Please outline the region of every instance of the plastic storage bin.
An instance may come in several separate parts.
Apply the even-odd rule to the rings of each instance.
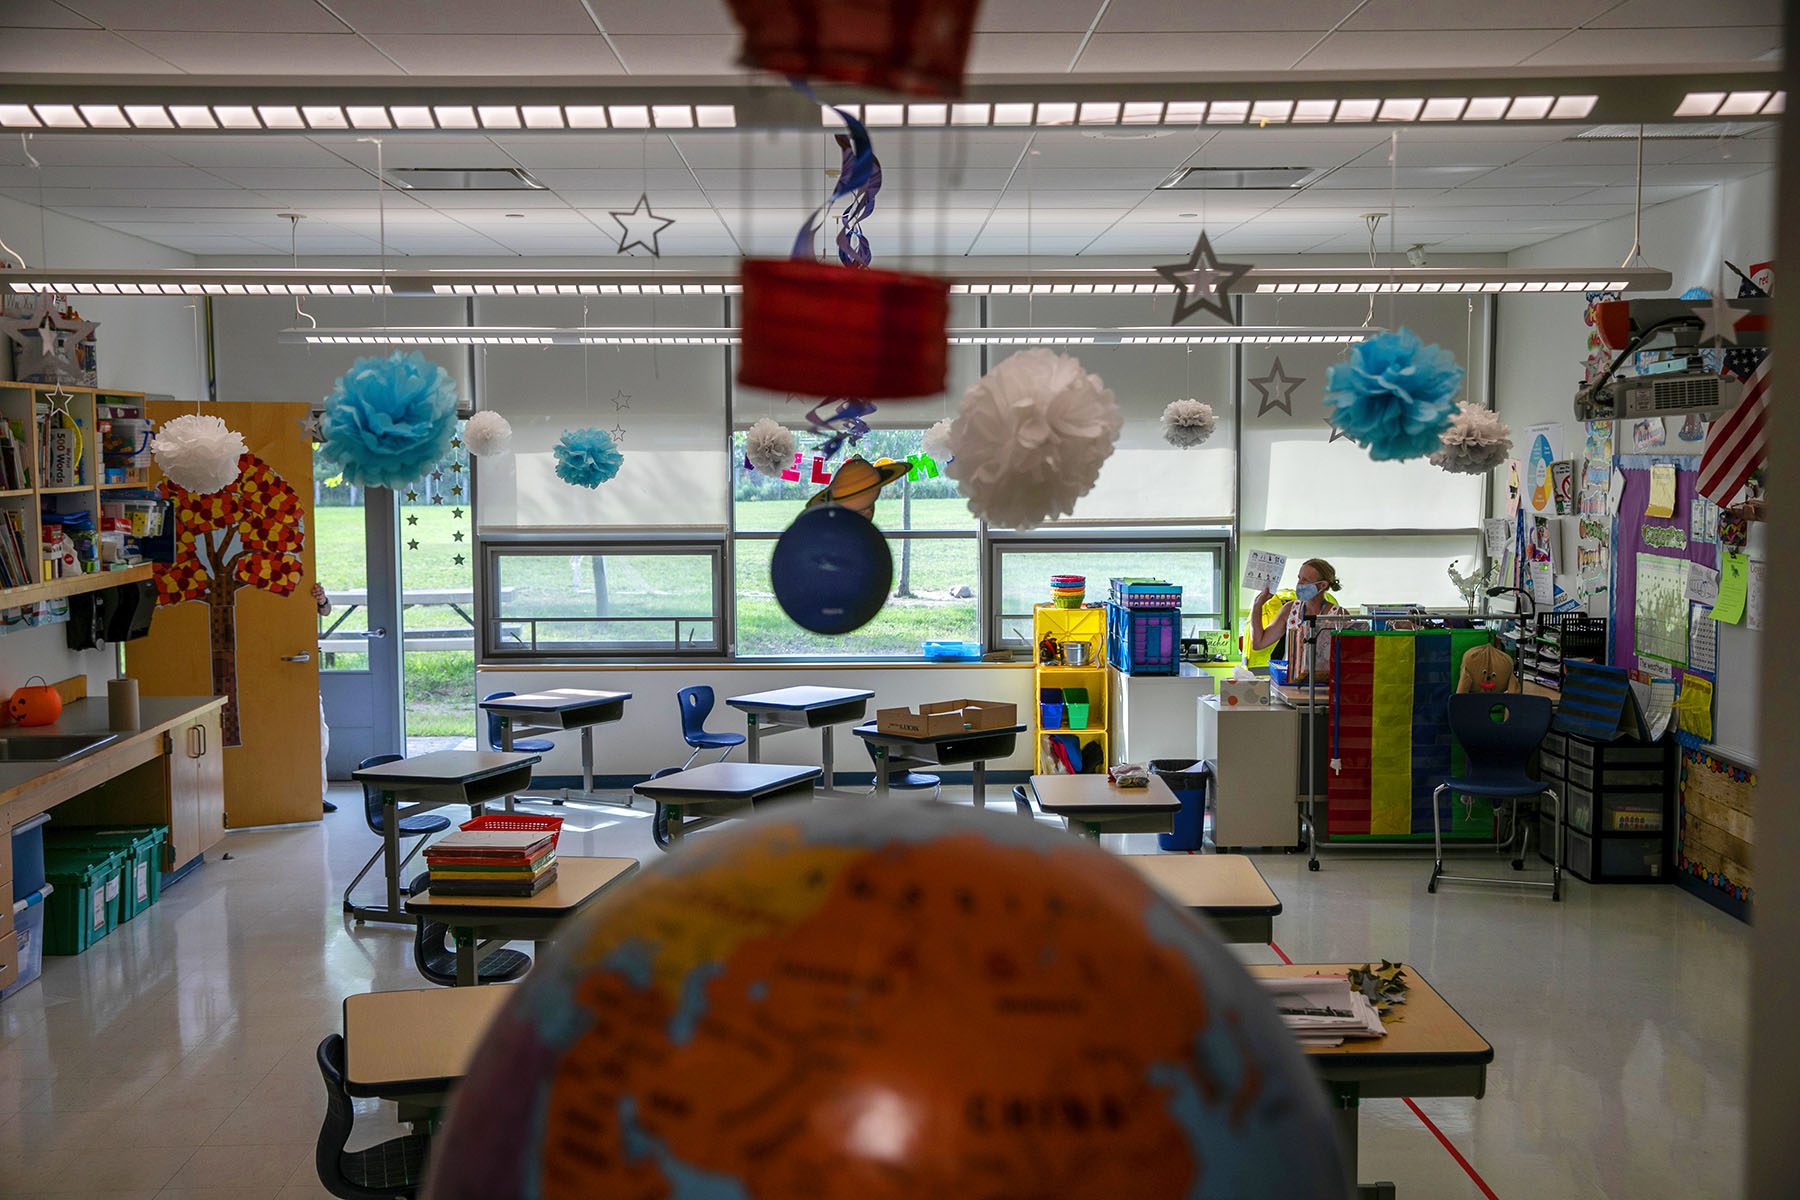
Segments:
[[[46,874],[53,888],[44,926],[44,952],[54,956],[76,955],[105,937],[117,924],[122,891],[121,878],[125,856],[117,852],[91,853],[65,851],[46,854]]]
[[[1128,609],[1116,604],[1108,604],[1108,660],[1128,675],[1173,675],[1179,673],[1179,649],[1180,615],[1178,611],[1163,609]]]
[[[982,653],[980,643],[953,640],[927,640],[922,643],[923,657],[930,661],[979,661]]]
[[[13,873],[11,896],[7,900],[14,903],[36,896],[46,882],[43,828],[50,820],[49,813],[43,813],[28,819],[11,829]]]
[[[1084,687],[1063,689],[1064,711],[1068,728],[1074,730],[1088,730],[1091,705],[1089,691]]]
[[[1159,846],[1164,850],[1173,851],[1197,850],[1202,846],[1204,834],[1204,814],[1211,771],[1206,763],[1180,760],[1152,760],[1149,765],[1151,772],[1161,777],[1180,802],[1181,807],[1173,817],[1171,832],[1158,835]]]
[[[17,975],[15,981],[0,991],[1,1002],[37,980],[41,976],[43,952],[43,928],[48,907],[47,900],[54,890],[53,885],[45,884],[30,895],[13,903],[17,959]]]
[[[53,825],[47,832],[47,845],[51,852],[65,851],[90,853],[119,852],[123,855],[119,921],[124,922],[145,911],[159,899],[162,879],[161,847],[167,836],[166,825],[110,828]]]

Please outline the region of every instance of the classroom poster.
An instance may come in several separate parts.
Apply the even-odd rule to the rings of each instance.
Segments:
[[[1645,515],[1651,518],[1667,519],[1673,517],[1676,494],[1676,469],[1673,465],[1662,464],[1650,467],[1650,494]]]
[[[1555,511],[1563,516],[1576,512],[1575,481],[1578,465],[1572,460],[1561,460],[1551,464],[1551,473]]]
[[[1562,428],[1560,422],[1530,426],[1525,432],[1529,448],[1525,466],[1524,488],[1530,510],[1535,513],[1554,512],[1555,491],[1551,465],[1562,458]]]
[[[1718,593],[1713,609],[1714,620],[1736,625],[1744,618],[1748,591],[1748,560],[1744,554],[1728,552],[1723,557],[1719,572]]]
[[[1579,536],[1577,542],[1577,556],[1578,596],[1583,601],[1608,590],[1609,564],[1610,523],[1602,517],[1582,516],[1579,520]]]
[[[1666,444],[1667,440],[1667,432],[1662,417],[1646,417],[1633,422],[1632,435],[1633,450],[1637,453],[1643,453]]]
[[[1690,563],[1688,571],[1686,597],[1689,601],[1709,606],[1716,602],[1718,595],[1719,572],[1700,563]]]
[[[1495,562],[1502,561],[1512,546],[1514,522],[1506,518],[1487,518],[1483,522],[1485,549],[1489,558]]]
[[[1509,459],[1507,463],[1508,475],[1507,489],[1508,505],[1507,514],[1510,518],[1519,512],[1521,493],[1521,464],[1519,459]]]
[[[1540,516],[1528,517],[1525,557],[1530,590],[1535,601],[1541,606],[1547,607],[1555,603],[1554,564],[1555,553],[1554,540],[1555,529],[1551,518]]]
[[[1607,496],[1611,483],[1614,448],[1614,424],[1610,421],[1585,422],[1583,470],[1579,510],[1583,514],[1598,515],[1607,512]]]
[[[1713,686],[1711,681],[1691,672],[1682,681],[1675,709],[1678,730],[1709,742],[1713,735],[1712,712]]]
[[[1717,674],[1717,655],[1718,623],[1713,619],[1712,608],[1702,605],[1692,610],[1689,627],[1689,670]]]
[[[1762,630],[1764,579],[1764,563],[1754,560],[1748,563],[1745,602],[1745,622],[1748,629],[1755,630]]]
[[[1676,665],[1687,663],[1688,607],[1686,596],[1687,560],[1639,552],[1636,563],[1635,623],[1634,649],[1638,658],[1651,657]]]

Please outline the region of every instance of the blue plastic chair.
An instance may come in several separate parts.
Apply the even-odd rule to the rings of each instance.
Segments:
[[[426,836],[450,828],[451,820],[440,815],[423,814],[414,816],[400,815],[396,832],[399,838],[420,838],[396,868],[396,875],[405,869],[405,865],[424,847]],[[380,789],[366,782],[363,786],[366,821],[370,830],[380,838],[384,833],[384,809]],[[343,904],[346,912],[353,910],[351,896],[355,888],[382,857],[385,850],[385,841],[358,873],[344,892]],[[404,755],[391,753],[367,757],[358,763],[358,770],[400,760]]]
[[[889,792],[912,792],[929,790],[934,798],[941,794],[941,780],[938,776],[912,771],[913,760],[890,757],[887,762]],[[881,761],[872,742],[865,741],[864,745],[877,769],[880,769]]]
[[[681,719],[683,739],[693,750],[681,769],[689,768],[701,752],[710,749],[723,750],[717,761],[724,761],[733,749],[747,740],[744,734],[708,732],[703,725],[715,706],[714,690],[708,685],[693,685],[679,690],[677,696]]]
[[[494,712],[483,710],[486,719],[487,749],[494,751],[502,751],[502,715]],[[514,752],[533,753],[545,753],[555,748],[549,739],[514,739],[513,748]],[[483,697],[484,701],[507,698],[517,695],[512,691],[498,691]]]
[[[1436,893],[1440,880],[1476,884],[1550,888],[1552,901],[1559,901],[1565,839],[1560,796],[1546,783],[1527,775],[1528,762],[1548,732],[1552,717],[1552,702],[1541,696],[1467,693],[1450,696],[1448,715],[1452,732],[1466,753],[1465,776],[1440,783],[1432,794],[1432,808],[1435,856],[1428,892]],[[1444,875],[1440,809],[1446,793],[1452,791],[1508,805],[1513,822],[1518,822],[1517,805],[1528,800],[1535,807],[1547,796],[1551,801],[1557,841],[1550,883],[1479,876]],[[1528,823],[1523,830],[1523,843],[1512,863],[1513,869],[1522,871],[1531,831]]]

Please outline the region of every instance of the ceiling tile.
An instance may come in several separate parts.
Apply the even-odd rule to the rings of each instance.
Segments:
[[[48,0],[11,0],[0,7],[0,28],[36,28],[91,29],[99,28],[99,24],[80,15],[68,5]]]
[[[967,71],[972,75],[1009,74],[1052,74],[1065,72],[1081,43],[1082,34],[1070,32],[1029,32],[1000,34],[976,33],[973,38]]]
[[[1687,71],[1708,63],[1741,65],[1781,49],[1782,27],[1778,24],[1761,26],[1727,27],[1710,26],[1686,29],[1591,29],[1574,31],[1552,45],[1524,60],[1524,66],[1591,66],[1597,62],[1628,62],[1654,71],[1650,64],[1674,64]]]
[[[128,35],[132,42],[183,71],[196,74],[296,76],[313,75],[399,75],[399,69],[355,34],[135,32]]]
[[[142,165],[172,166],[181,164],[164,151],[162,139],[121,137],[89,134],[58,135],[38,133],[29,142],[31,154],[45,165],[109,166]],[[20,139],[10,137],[0,138],[0,166],[15,164],[28,165]]]
[[[344,159],[330,148],[302,138],[271,138],[266,136],[192,135],[168,135],[156,139],[156,145],[172,160],[207,169],[217,166],[306,168],[335,168],[344,166]],[[367,145],[359,147],[360,156],[374,159]]]
[[[742,70],[737,61],[740,40],[737,35],[612,35],[611,40],[629,73],[641,75],[693,75],[740,74]]]
[[[225,186],[221,179],[197,168],[185,166],[126,166],[104,167],[70,165],[46,166],[38,170],[25,165],[0,166],[0,177],[10,187],[44,186],[49,189],[114,189],[140,187],[148,189],[218,189]]]
[[[487,0],[328,0],[332,10],[363,34],[409,33],[438,30],[466,34],[577,34],[594,32],[593,22],[580,0],[507,0],[497,3]]]
[[[1091,39],[1075,69],[1079,72],[1191,72],[1203,70],[1286,70],[1308,52],[1319,38],[1314,32],[1211,33],[1192,32],[1186,33],[1098,33]]]
[[[1511,0],[1501,5],[1488,0],[1436,0],[1424,5],[1412,0],[1369,0],[1345,24],[1344,29],[1406,31],[1437,30],[1487,31],[1506,29],[1573,29],[1592,22],[1595,17],[1617,4],[1617,0]]]
[[[722,0],[605,0],[593,6],[603,27],[609,34],[720,35],[736,36],[739,30]]]
[[[369,41],[411,74],[453,77],[556,75],[617,75],[625,72],[600,33],[592,30],[580,35],[554,35],[372,34]]]
[[[1098,30],[1103,33],[1146,32],[1235,32],[1252,31],[1321,33],[1330,30],[1358,8],[1358,0],[1312,0],[1308,3],[1246,3],[1241,0],[1112,0]]]
[[[1351,188],[1380,190],[1384,187],[1444,189],[1485,175],[1493,169],[1485,166],[1408,166],[1403,163],[1395,170],[1386,166],[1372,167],[1355,166],[1342,168],[1312,184],[1313,189]]]
[[[1017,33],[1042,32],[1065,32],[1086,33],[1098,13],[1108,8],[1102,0],[984,0],[977,14],[976,32]],[[1114,8],[1122,0],[1113,0]]]
[[[0,72],[92,74],[99,73],[175,73],[179,68],[114,34],[100,30],[29,28],[8,30],[0,39]]]
[[[1681,27],[1778,26],[1782,23],[1782,5],[1780,0],[1708,0],[1702,5],[1689,0],[1626,0],[1584,24],[1594,28],[1645,29]]]
[[[1551,45],[1563,31],[1542,29],[1490,30],[1474,35],[1467,31],[1333,32],[1297,65],[1309,69],[1344,69],[1359,70],[1405,68],[1428,62],[1435,68],[1479,66],[1512,66]]]
[[[270,189],[322,191],[327,190],[366,190],[372,204],[376,184],[373,172],[361,170],[347,163],[337,167],[325,168],[259,167],[224,165],[210,169],[216,176],[240,187],[253,190]]]
[[[315,0],[255,0],[254,4],[237,0],[133,0],[61,0],[64,5],[96,23],[116,31],[152,30],[177,31],[332,33],[347,33],[346,26]]]

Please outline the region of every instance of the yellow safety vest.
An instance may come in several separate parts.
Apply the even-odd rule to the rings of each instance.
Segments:
[[[1244,665],[1249,668],[1266,667],[1282,644],[1279,640],[1262,649],[1251,648],[1253,630],[1247,616],[1242,631],[1244,649]],[[1298,598],[1293,590],[1283,590],[1273,594],[1263,607],[1262,616],[1265,627],[1276,618],[1285,604]],[[1334,605],[1338,602],[1333,594],[1325,593],[1325,602],[1329,605]]]

